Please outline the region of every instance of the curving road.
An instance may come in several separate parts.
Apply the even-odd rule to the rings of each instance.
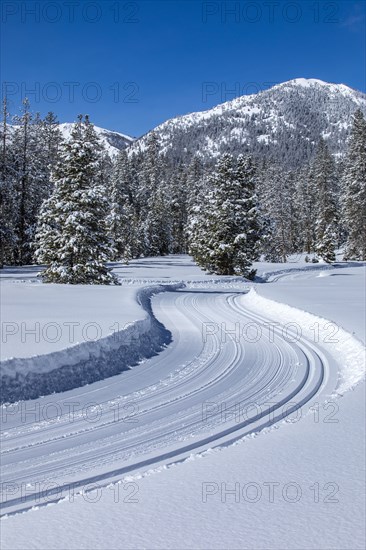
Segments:
[[[28,402],[22,402],[3,408],[1,454],[2,476],[2,514],[13,513],[63,498],[73,492],[92,489],[91,484],[105,485],[122,478],[124,474],[183,460],[193,453],[217,446],[227,445],[248,434],[280,421],[286,417],[297,418],[301,407],[302,415],[330,384],[327,358],[319,348],[304,339],[290,343],[277,328],[269,328],[266,317],[255,315],[245,309],[243,294],[226,290],[220,291],[216,288],[211,291],[185,289],[158,294],[151,299],[154,315],[172,332],[173,342],[158,355],[119,375],[91,385]]]

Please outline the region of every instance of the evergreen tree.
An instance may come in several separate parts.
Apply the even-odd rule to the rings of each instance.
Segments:
[[[138,258],[143,255],[145,251],[143,217],[146,213],[144,201],[144,193],[140,194],[141,184],[142,186],[141,172],[143,163],[142,154],[133,154],[128,159],[129,183],[129,197],[130,211],[129,215],[131,222],[131,227],[129,235],[130,241],[129,240],[130,256],[133,258]]]
[[[292,253],[303,252],[303,245],[301,235],[301,217],[299,214],[299,206],[297,194],[297,186],[298,182],[301,177],[301,170],[290,170],[288,173],[289,199],[289,217],[290,215],[289,224],[289,243]]]
[[[309,166],[304,166],[298,173],[298,177],[295,192],[295,206],[298,217],[299,245],[299,250],[306,251],[307,255],[313,252],[315,248],[315,241],[316,237],[315,232],[316,217],[317,213],[316,204],[316,192],[313,174]]]
[[[168,254],[170,250],[171,236],[171,220],[169,219],[168,202],[165,189],[161,183],[152,193],[147,204],[147,214],[144,224],[145,252],[145,256],[160,256]]]
[[[109,187],[111,203],[111,207],[110,212],[107,217],[107,225],[109,234],[113,241],[115,251],[114,260],[122,260],[127,261],[131,258],[133,242],[133,219],[132,196],[130,186],[130,178],[128,158],[126,153],[123,149],[118,155],[114,166]]]
[[[168,207],[171,219],[170,223],[171,231],[171,240],[169,248],[170,252],[174,254],[181,254],[186,252],[186,236],[187,214],[187,199],[188,195],[187,182],[187,176],[182,165],[179,164],[167,190],[168,194],[169,203]]]
[[[365,225],[366,217],[366,122],[363,114],[361,110],[357,110],[354,115],[353,124],[343,179],[343,211],[344,223],[348,234],[347,238],[345,254],[345,259],[366,260],[366,229]]]
[[[52,112],[48,112],[44,118],[42,122],[43,128],[43,138],[45,146],[48,164],[52,167],[56,164],[57,160],[58,150],[62,140],[62,135],[59,128],[59,122],[56,115]]]
[[[165,177],[165,166],[163,158],[159,154],[159,146],[156,134],[152,132],[149,137],[146,150],[143,155],[139,169],[138,186],[136,198],[139,222],[139,231],[137,237],[142,244],[142,255],[149,256],[164,255],[169,253],[171,241],[171,220],[169,216],[169,211],[168,188]]]
[[[188,251],[200,267],[206,268],[208,264],[208,260],[209,250],[207,244],[207,237],[209,230],[209,226],[207,212],[210,212],[210,206],[213,200],[214,190],[207,190],[205,194],[202,190],[196,197],[196,202],[190,206],[190,211],[187,223],[187,231]]]
[[[261,187],[261,198],[264,216],[267,221],[267,232],[271,235],[270,239],[266,239],[266,245],[264,249],[265,258],[270,261],[275,262],[277,261],[286,262],[288,256],[292,251],[290,239],[293,214],[294,210],[292,206],[294,191],[290,184],[291,179],[289,173],[277,166],[271,164],[263,175],[263,183]]]
[[[60,131],[56,116],[50,111],[43,120],[37,112],[33,117],[30,127],[30,134],[31,138],[29,146],[29,150],[30,154],[28,159],[29,173],[30,178],[28,182],[34,194],[33,199],[32,227],[28,230],[29,234],[29,241],[32,241],[37,218],[42,202],[49,197],[52,191],[52,186],[51,173],[57,163],[59,146],[62,140],[62,135]]]
[[[16,212],[14,214],[14,222],[17,241],[17,246],[14,252],[15,262],[22,265],[31,261],[31,251],[29,245],[31,234],[35,225],[40,188],[36,184],[38,175],[37,168],[37,155],[38,145],[32,124],[33,118],[30,112],[29,102],[26,98],[23,102],[22,112],[21,116],[15,117],[16,126],[13,132],[12,141],[12,149],[14,157],[13,173],[14,177],[14,188],[17,198]]]
[[[197,204],[199,195],[202,191],[203,186],[205,181],[203,165],[201,160],[198,156],[194,156],[191,162],[188,166],[187,171],[186,182],[187,194],[187,213],[189,214],[192,208]]]
[[[113,256],[113,250],[107,235],[106,221],[107,207],[106,190],[102,183],[102,149],[89,118],[85,115],[85,120],[80,116],[72,132],[70,141],[63,144],[60,154],[60,160],[53,174],[54,192],[42,205],[36,235],[36,248],[35,257],[37,262],[49,264],[47,269],[41,274],[45,282],[77,284],[108,284],[117,282],[104,263]]]
[[[242,191],[242,199],[245,212],[245,236],[241,237],[243,244],[243,249],[250,263],[258,259],[261,248],[261,238],[263,229],[260,217],[258,205],[258,198],[256,190],[256,184],[258,175],[256,166],[252,158],[239,155],[237,163],[236,178]]]
[[[336,228],[337,220],[335,190],[335,170],[333,160],[323,139],[320,139],[318,151],[312,169],[313,179],[317,195],[317,203],[316,205],[317,215],[315,227],[316,237],[316,244],[315,249],[319,257],[326,262],[330,263],[335,261]]]
[[[258,257],[258,244],[260,239],[258,215],[254,185],[254,167],[251,159],[239,158],[237,169],[234,168],[232,155],[224,154],[218,164],[217,171],[212,180],[214,188],[205,201],[203,211],[197,210],[197,214],[204,223],[191,222],[191,232],[194,237],[191,241],[190,250],[199,265],[212,272],[222,275],[242,275],[249,278],[254,278],[255,271],[251,269],[252,263]]]
[[[233,157],[228,154],[224,154],[219,160],[216,173],[212,179],[213,191],[210,195],[205,214],[207,220],[204,245],[206,250],[203,253],[203,267],[210,272],[222,275],[231,275],[235,274],[234,267],[234,240],[236,236],[233,230],[234,220],[236,213],[232,203],[234,196],[234,189],[237,185],[233,164]]]
[[[140,209],[143,220],[146,215],[146,211],[149,199],[158,186],[162,175],[162,169],[161,160],[159,157],[159,146],[157,137],[155,132],[151,132],[147,142],[147,146],[142,156],[142,161],[139,167],[139,173],[137,195],[137,199],[140,205]]]
[[[9,146],[9,135],[8,122],[9,114],[7,108],[7,101],[4,97],[3,104],[3,118],[2,125],[0,129],[1,151],[0,162],[0,257],[0,267],[2,268],[5,263],[13,263],[14,259],[13,253],[16,245],[15,222],[14,216],[16,200],[12,170],[12,161],[11,150]]]

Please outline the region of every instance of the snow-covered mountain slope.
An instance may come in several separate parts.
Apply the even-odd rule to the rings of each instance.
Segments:
[[[94,128],[101,141],[105,147],[108,153],[113,157],[121,150],[124,149],[133,143],[134,140],[135,139],[127,135],[101,128],[95,125]],[[59,126],[62,133],[64,139],[69,139],[74,123],[61,123]]]
[[[366,95],[343,84],[333,84],[314,79],[299,78],[275,86],[268,90],[253,95],[243,96],[217,106],[207,111],[199,112],[177,117],[167,121],[154,129],[161,143],[161,151],[178,160],[197,153],[205,158],[213,158],[225,151],[234,153],[247,152],[260,156],[268,155],[288,165],[296,166],[312,157],[320,136],[326,140],[332,152],[337,155],[342,155],[349,133],[352,113],[359,107],[366,113]],[[132,144],[130,151],[144,150],[149,133]]]

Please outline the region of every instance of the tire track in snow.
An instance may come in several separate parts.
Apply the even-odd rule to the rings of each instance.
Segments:
[[[60,404],[68,399],[79,402],[80,410],[89,403],[91,393],[95,402],[102,404],[105,414],[97,425],[90,428],[80,414],[73,424],[61,415],[60,422],[29,422],[26,426],[22,425],[20,414],[11,417],[2,446],[3,484],[13,484],[17,487],[34,485],[38,490],[22,496],[6,494],[2,506],[3,513],[13,513],[60,498],[70,487],[79,488],[91,483],[106,484],[119,479],[127,473],[143,470],[150,466],[185,460],[192,452],[200,452],[211,447],[228,445],[248,434],[260,430],[281,420],[306,404],[310,404],[315,395],[327,386],[328,357],[314,345],[305,339],[292,343],[285,340],[279,329],[275,330],[277,342],[272,342],[265,335],[254,344],[228,337],[224,343],[217,332],[204,342],[202,338],[202,323],[226,324],[231,327],[236,322],[254,322],[263,327],[268,319],[245,310],[239,302],[241,294],[216,289],[211,292],[188,290],[163,293],[153,297],[154,314],[174,336],[171,345],[158,355],[122,374],[105,381],[50,397]],[[221,413],[213,414],[206,423],[202,417],[202,407],[206,402],[225,403],[227,409],[238,407],[244,410],[254,403],[261,408],[240,420],[223,418]],[[138,421],[135,425],[113,421],[115,409],[111,409],[111,404],[132,402],[138,406]],[[55,489],[42,489],[50,480],[58,484]]]

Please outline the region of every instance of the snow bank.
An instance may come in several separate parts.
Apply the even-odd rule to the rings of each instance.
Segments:
[[[86,341],[97,340],[106,337],[131,323],[144,318],[147,314],[137,303],[138,288],[104,285],[69,285],[36,283],[29,280],[22,282],[15,278],[5,280],[1,279],[0,289],[1,307],[1,344],[0,357],[2,361],[14,358],[25,358],[57,352]]]
[[[204,278],[197,280],[197,278],[193,280],[188,279],[183,281],[178,279],[170,280],[170,284],[177,285],[181,285],[184,281],[184,286],[187,288],[194,288],[211,289],[217,287],[224,289],[239,289],[243,291],[248,291],[250,287],[250,281],[244,277],[238,276],[228,276],[218,277],[210,279]],[[120,281],[122,286],[126,285],[131,286],[152,285],[157,284],[162,285],[166,285],[166,280],[162,279],[134,279],[124,279]]]
[[[334,266],[327,264],[318,262],[317,264],[306,264],[299,267],[295,267],[283,268],[283,264],[279,264],[281,267],[270,272],[264,271],[259,275],[257,275],[257,282],[267,282],[265,283],[275,282],[279,279],[284,275],[302,274],[305,272],[311,272],[318,271],[322,272],[325,270],[334,270]]]
[[[147,314],[145,318],[131,323],[124,329],[96,341],[85,342],[57,352],[25,358],[13,358],[2,362],[0,368],[0,381],[2,389],[0,399],[0,403],[13,402],[26,399],[34,399],[43,395],[65,391],[91,383],[118,374],[136,364],[142,359],[150,357],[155,354],[171,341],[171,334],[155,317],[152,311],[150,301],[153,294],[167,290],[180,288],[181,285],[166,285],[141,289],[137,295],[138,301]]]
[[[302,335],[310,341],[316,340],[334,359],[339,368],[339,377],[335,395],[331,396],[343,395],[347,391],[351,389],[365,377],[365,346],[351,334],[342,328],[337,326],[337,331],[334,338],[330,337],[329,326],[330,321],[307,312],[263,297],[258,295],[253,288],[250,292],[243,297],[243,303],[247,308],[260,314],[264,312],[266,316],[281,324],[293,323],[297,323],[301,328]],[[313,331],[316,326],[316,333]]]

